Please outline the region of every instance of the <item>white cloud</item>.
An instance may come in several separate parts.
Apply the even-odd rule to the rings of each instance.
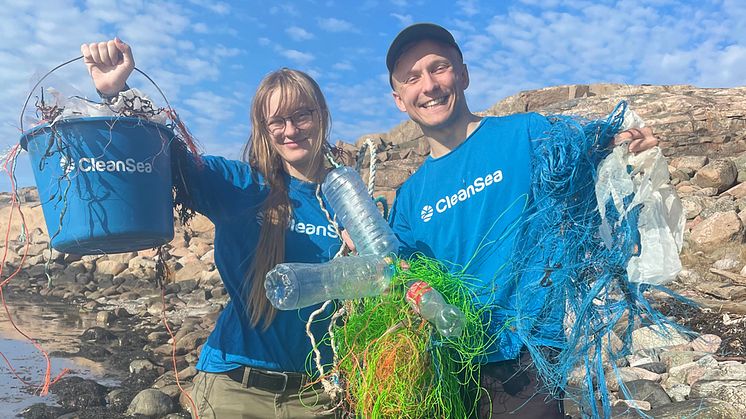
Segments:
[[[550,8],[552,7],[556,7],[561,4],[561,0],[519,0],[520,2],[521,3],[532,6],[538,6]]]
[[[459,9],[460,13],[468,17],[476,16],[480,12],[477,0],[458,0],[456,3]]]
[[[283,56],[299,64],[304,65],[309,63],[315,59],[315,56],[312,54],[303,52],[293,49],[280,49],[278,52]]]
[[[217,1],[207,0],[189,0],[190,3],[207,9],[219,15],[226,15],[231,12],[231,8],[229,3]]]
[[[299,16],[300,12],[295,5],[286,3],[272,6],[269,10],[270,14],[276,15],[277,14],[286,14],[292,16]]]
[[[236,48],[230,48],[225,46],[221,44],[217,44],[214,48],[212,52],[215,57],[218,58],[234,57],[239,55],[243,53],[244,51],[240,49]]]
[[[581,2],[568,3],[524,1],[510,6],[506,12],[494,15],[483,31],[479,26],[456,21],[466,62],[469,66],[472,82],[468,94],[475,109],[487,107],[502,97],[526,89],[556,84],[606,82],[667,84],[696,83],[713,86],[736,85],[744,67],[744,43],[727,28],[737,28],[738,11],[732,10],[726,13],[713,1],[697,5],[673,3],[664,0],[655,3],[632,0],[599,3]]]
[[[234,99],[224,97],[208,91],[198,91],[181,101],[190,108],[195,113],[201,114],[216,122],[221,122],[231,119],[235,113],[233,109],[236,104]]]
[[[298,41],[308,40],[314,38],[314,35],[302,28],[296,26],[292,26],[285,29],[285,31],[293,40]]]
[[[331,32],[353,32],[357,31],[353,24],[347,21],[335,18],[319,18],[318,21],[319,27],[326,31]]]
[[[129,16],[126,10],[118,5],[112,0],[86,0],[86,6],[88,17],[94,20],[100,20],[105,23],[112,24],[119,23],[126,20]]]
[[[336,70],[344,71],[348,71],[355,70],[353,66],[350,62],[346,61],[342,61],[344,62],[338,62],[334,64],[333,64],[332,68]]]
[[[242,144],[248,136],[248,125],[244,117],[248,112],[238,115],[236,111],[241,111],[248,105],[242,102],[248,99],[235,95],[234,91],[226,95],[219,95],[211,91],[199,90],[183,100],[180,115],[189,128],[194,137],[199,141],[207,153],[228,156],[232,158],[238,158]]]
[[[400,26],[405,27],[410,25],[414,22],[413,21],[412,15],[408,14],[405,15],[397,13],[391,13],[390,16],[394,17],[398,22]]]
[[[711,87],[741,86],[745,84],[744,77],[744,70],[746,67],[746,47],[742,45],[731,45],[719,51],[711,52],[697,61],[697,68],[699,76],[695,83],[700,86]]]
[[[188,74],[194,74],[195,78],[204,79],[216,79],[219,73],[217,66],[210,62],[202,59],[192,58],[188,59],[185,59],[181,61]]]
[[[358,115],[380,117],[386,116],[394,105],[390,93],[382,93],[382,87],[377,80],[368,80],[354,84],[330,83],[324,86],[324,90],[329,99],[336,107]]]
[[[196,33],[202,34],[206,34],[209,33],[208,25],[200,22],[201,23],[196,23],[192,26],[192,30]]]

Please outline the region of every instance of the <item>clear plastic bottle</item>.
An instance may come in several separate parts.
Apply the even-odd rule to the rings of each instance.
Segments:
[[[398,251],[399,241],[385,220],[380,214],[374,202],[368,194],[367,189],[358,173],[350,167],[343,166],[330,171],[322,185],[322,190],[339,221],[348,232],[359,254],[389,255]]]
[[[338,257],[326,263],[280,263],[267,273],[264,285],[267,297],[274,306],[281,310],[294,310],[333,299],[353,299],[379,295],[387,289],[395,272],[393,259],[376,255]]]
[[[434,325],[436,329],[442,336],[450,338],[458,337],[462,334],[465,324],[465,317],[462,311],[458,308],[446,302],[441,294],[424,281],[415,281],[410,283],[405,297],[413,309],[424,319]]]

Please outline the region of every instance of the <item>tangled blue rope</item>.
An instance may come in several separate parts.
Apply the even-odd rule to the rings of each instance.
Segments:
[[[621,128],[627,104],[622,101],[606,120],[589,120],[566,116],[550,116],[551,129],[547,136],[534,142],[531,197],[519,226],[519,233],[508,275],[519,291],[512,303],[516,313],[510,325],[532,356],[534,363],[549,391],[557,396],[568,394],[568,378],[573,369],[583,375],[579,403],[590,411],[592,417],[611,417],[610,398],[606,385],[607,376],[604,360],[613,365],[616,360],[631,352],[632,331],[642,324],[669,324],[668,320],[648,302],[643,294],[650,286],[630,282],[627,277],[626,266],[632,256],[640,252],[637,222],[638,208],[626,216],[612,232],[613,246],[605,246],[599,234],[601,220],[594,192],[598,165],[611,151],[609,145]],[[611,225],[616,225],[621,216],[610,202],[606,207],[606,214]],[[624,319],[628,327],[620,333],[621,345],[614,342],[614,327]],[[601,401],[602,413],[598,408],[596,400]]]

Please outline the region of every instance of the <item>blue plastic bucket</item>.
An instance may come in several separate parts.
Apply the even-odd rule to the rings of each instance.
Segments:
[[[58,121],[51,126],[44,124],[25,132],[21,139],[21,146],[29,153],[52,247],[62,252],[82,255],[126,252],[156,247],[173,239],[173,203],[169,144],[175,134],[165,126],[135,118],[119,117],[87,117]]]

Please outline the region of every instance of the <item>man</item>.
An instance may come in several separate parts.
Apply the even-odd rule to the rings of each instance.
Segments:
[[[492,307],[488,329],[496,338],[482,367],[481,384],[490,397],[480,396],[478,410],[480,417],[490,417],[564,418],[562,402],[548,396],[514,327],[516,300],[533,299],[538,310],[544,306],[543,295],[526,295],[523,286],[505,279],[515,238],[516,224],[529,200],[532,141],[546,136],[550,126],[548,119],[538,114],[520,114],[503,117],[480,117],[470,111],[464,93],[469,85],[469,74],[459,47],[450,33],[440,26],[426,23],[406,27],[392,42],[386,58],[395,105],[421,127],[432,152],[420,169],[401,186],[392,210],[391,223],[404,248],[404,254],[418,251],[452,265],[452,270],[464,272],[475,280],[472,288],[477,296],[477,302]],[[553,321],[544,321],[535,332],[537,340],[547,347],[559,346],[563,335],[561,311]],[[616,142],[629,141],[629,151],[636,152],[655,146],[658,142],[650,129],[625,131],[617,136]]]

